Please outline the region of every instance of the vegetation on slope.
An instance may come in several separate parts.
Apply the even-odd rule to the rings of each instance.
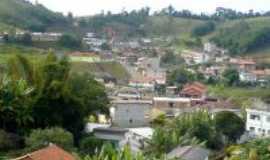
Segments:
[[[31,3],[24,0],[1,0],[0,3],[0,21],[3,23],[20,28],[36,31],[45,31],[47,27],[61,23],[66,23],[66,18],[61,14],[52,12],[39,3],[35,5]]]
[[[227,49],[233,54],[243,54],[252,53],[270,44],[270,32],[269,21],[270,17],[259,17],[257,18],[244,19],[240,20],[228,21],[219,25],[219,27],[216,31],[212,36],[211,40],[217,44],[218,45]]]
[[[115,62],[99,62],[95,63],[81,62],[76,62],[72,63],[72,72],[79,72],[86,73],[95,74],[98,76],[107,76],[112,77],[118,80],[128,80],[130,76],[126,69],[119,63]]]

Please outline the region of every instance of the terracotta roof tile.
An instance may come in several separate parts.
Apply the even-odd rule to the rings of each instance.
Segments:
[[[43,149],[41,149],[37,151],[30,153],[18,158],[12,160],[75,160],[75,158],[70,154],[59,147],[55,145],[51,145]]]

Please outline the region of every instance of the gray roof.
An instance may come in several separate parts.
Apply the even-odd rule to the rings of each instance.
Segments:
[[[167,155],[168,159],[181,158],[184,160],[205,160],[207,159],[209,155],[209,151],[206,149],[200,147],[194,146],[186,146],[182,147],[180,146],[176,148],[169,153]]]
[[[270,105],[266,103],[261,100],[257,99],[255,99],[252,101],[252,105],[247,109],[252,109],[262,111],[270,112]]]

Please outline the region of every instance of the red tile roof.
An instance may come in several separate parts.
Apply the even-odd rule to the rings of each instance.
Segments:
[[[200,96],[204,94],[206,92],[207,88],[206,86],[198,82],[193,82],[195,83],[187,84],[183,87],[183,88],[181,92],[181,94],[188,95],[196,95]]]
[[[43,149],[41,149],[37,151],[30,153],[18,158],[12,160],[75,160],[75,158],[70,154],[59,147],[55,145],[49,145],[49,146]]]

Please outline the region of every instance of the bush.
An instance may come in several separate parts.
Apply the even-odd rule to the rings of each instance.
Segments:
[[[22,139],[17,136],[13,134],[10,134],[4,131],[5,130],[0,130],[0,151],[5,151],[13,149],[17,149],[17,148],[21,147],[22,141]]]
[[[65,34],[61,36],[58,42],[61,47],[64,47],[73,49],[77,49],[81,47],[82,43],[81,39],[80,39],[77,37],[72,35],[66,34]]]
[[[96,138],[92,136],[90,136],[83,138],[80,142],[80,151],[84,154],[94,154],[98,149],[98,151],[101,150],[102,147],[104,143],[104,141]]]
[[[231,112],[228,111],[218,112],[214,119],[215,125],[216,130],[221,132],[224,135],[231,141],[234,142],[241,137],[245,130],[245,124],[244,122],[239,116],[232,112]]]
[[[50,143],[56,144],[57,145],[67,150],[72,150],[73,148],[74,141],[73,139],[73,135],[69,132],[64,130],[64,129],[55,127],[57,128],[43,129],[45,130],[39,129],[33,130],[28,138],[26,138],[26,144],[28,148],[32,150],[39,149],[43,147],[45,147]]]

